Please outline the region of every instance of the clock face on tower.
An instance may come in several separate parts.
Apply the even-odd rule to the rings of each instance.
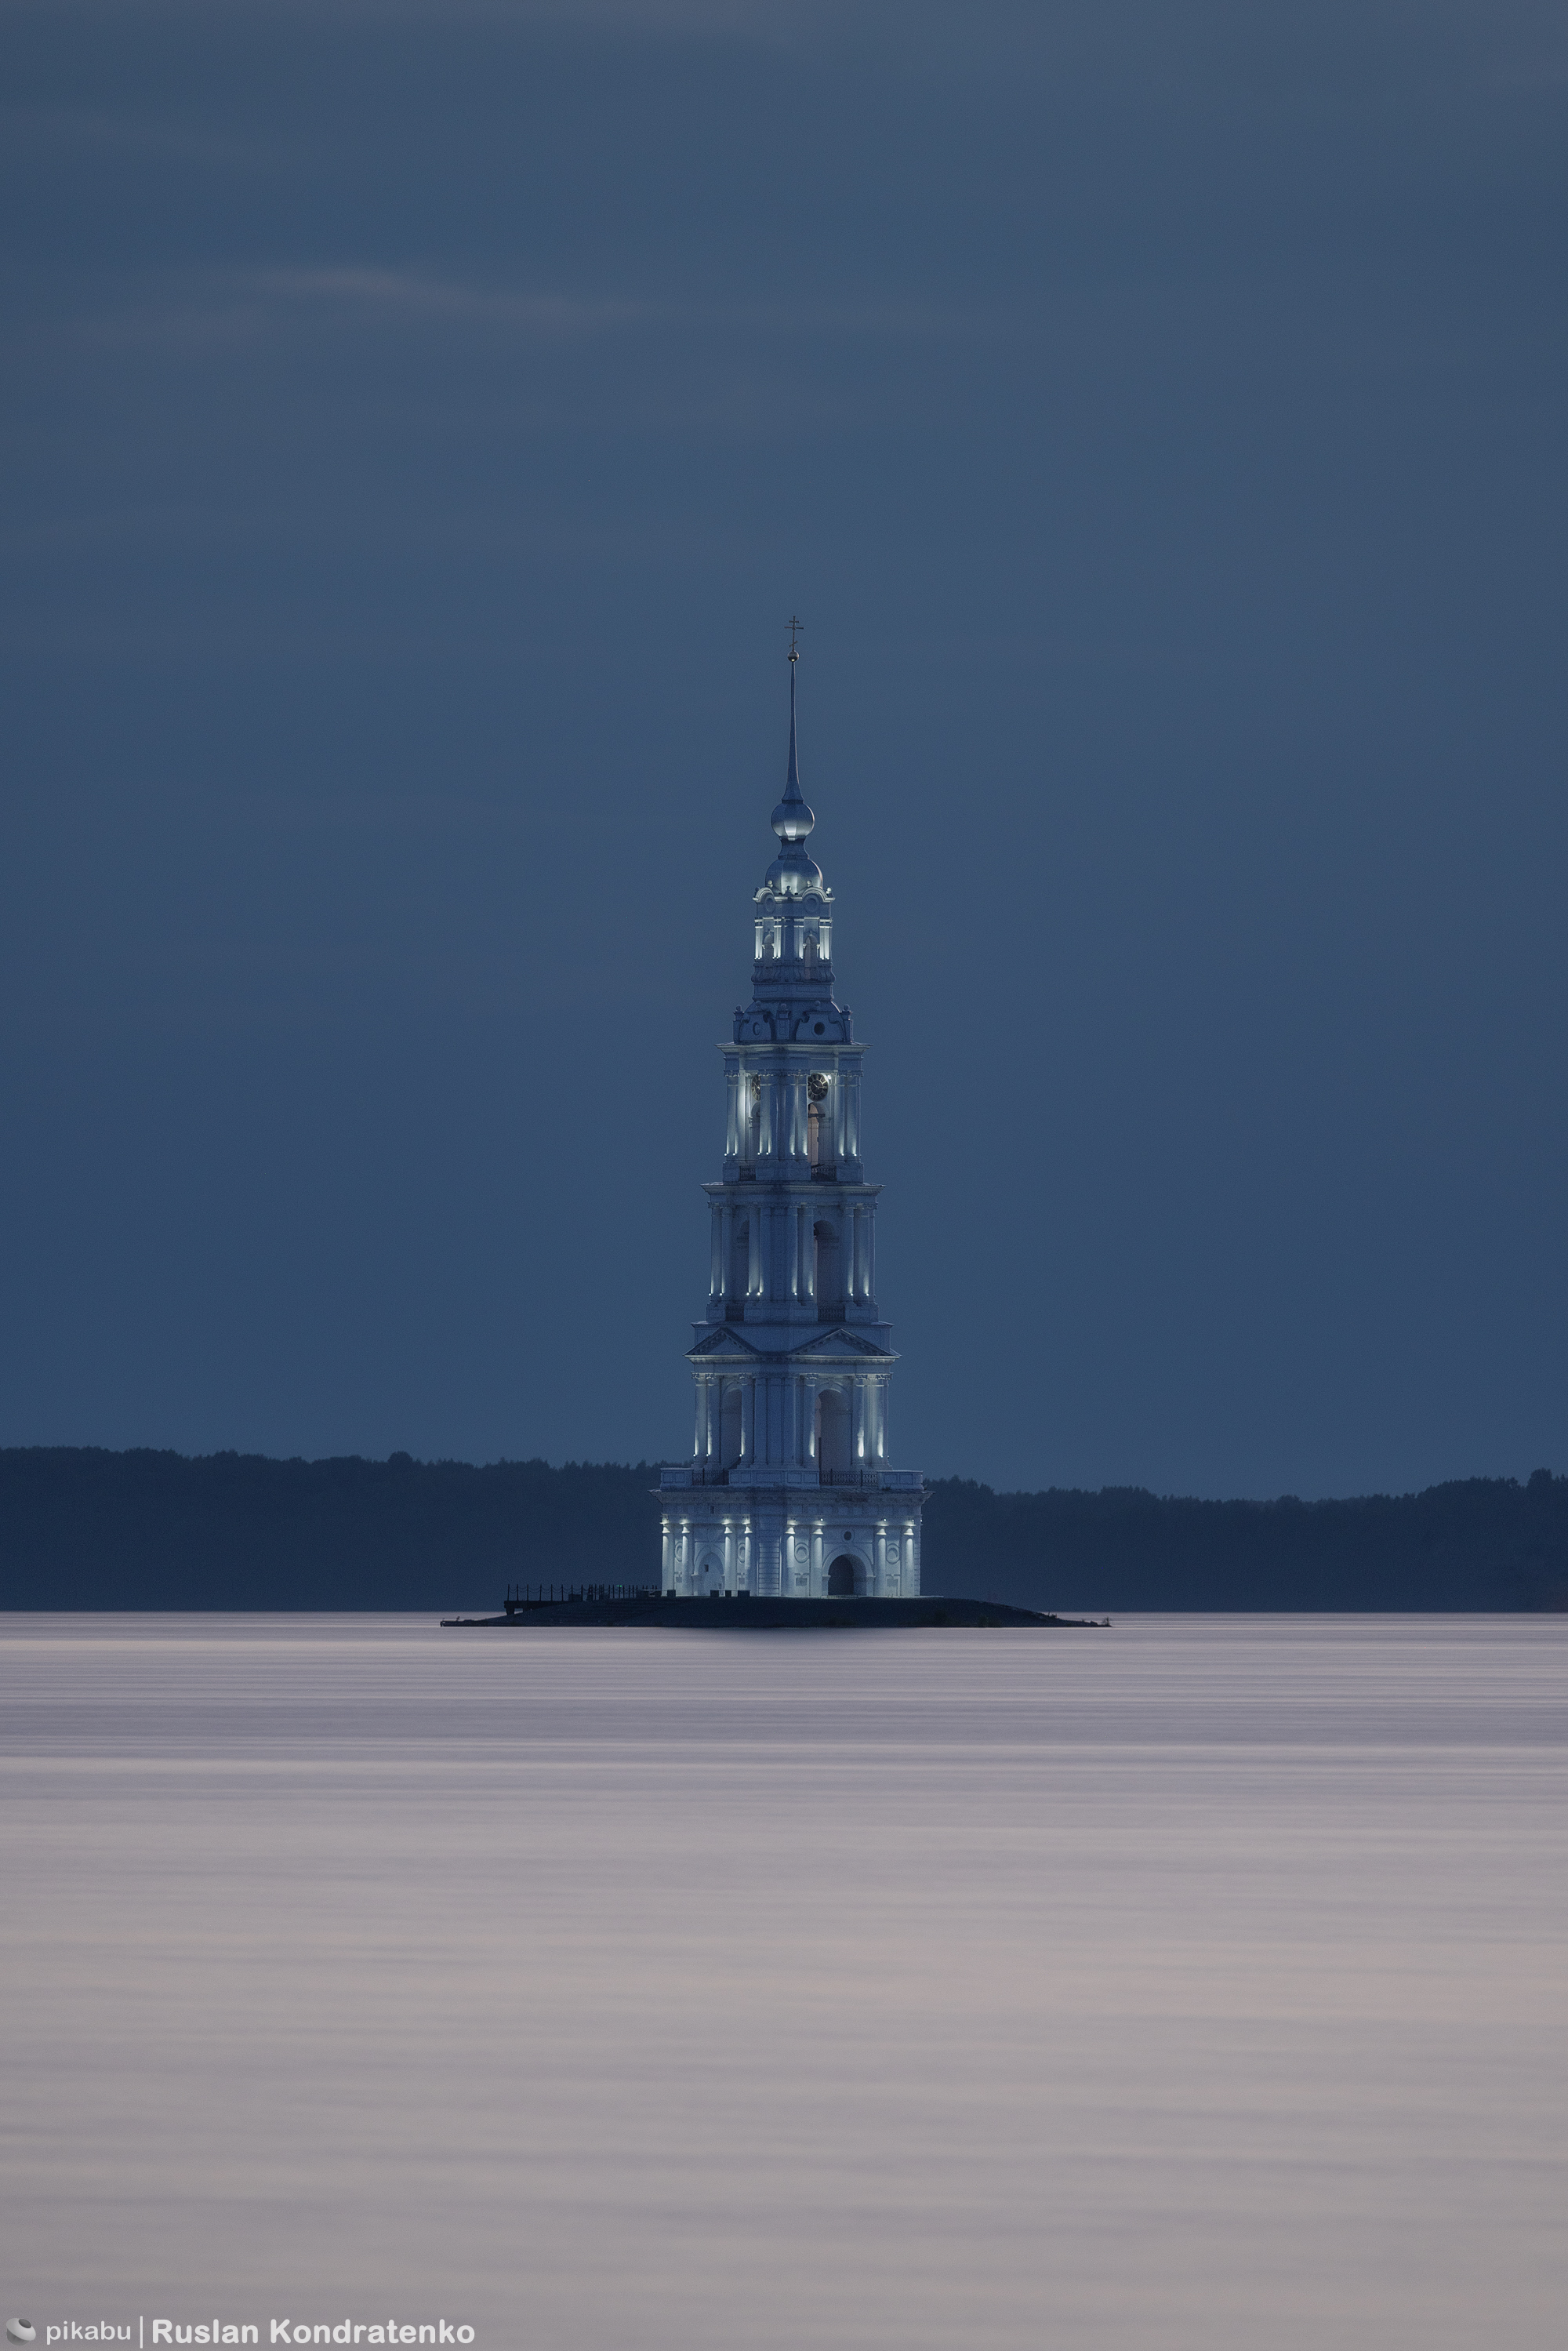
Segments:
[[[809,1079],[809,1092],[811,1101],[820,1102],[826,1097],[829,1088],[829,1078],[821,1072],[812,1072]]]

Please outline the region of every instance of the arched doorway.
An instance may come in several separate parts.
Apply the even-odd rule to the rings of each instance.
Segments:
[[[832,1561],[828,1571],[827,1593],[830,1597],[854,1596],[859,1563],[852,1555],[843,1554]]]

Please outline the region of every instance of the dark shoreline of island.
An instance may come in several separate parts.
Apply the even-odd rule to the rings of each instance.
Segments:
[[[834,1629],[877,1631],[937,1628],[1109,1629],[1108,1625],[993,1602],[947,1595],[892,1599],[839,1597],[813,1599],[719,1594],[688,1598],[652,1593],[614,1600],[567,1600],[528,1604],[495,1616],[443,1618],[442,1629],[526,1628],[542,1630],[588,1626],[637,1627],[659,1630],[737,1632]]]

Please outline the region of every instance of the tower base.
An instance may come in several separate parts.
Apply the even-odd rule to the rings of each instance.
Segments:
[[[671,1467],[661,1473],[664,1591],[687,1597],[744,1592],[758,1597],[909,1599],[919,1596],[922,1485],[918,1472],[864,1472],[835,1484],[768,1482],[742,1468],[717,1473]]]

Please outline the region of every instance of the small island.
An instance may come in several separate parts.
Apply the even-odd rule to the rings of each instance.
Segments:
[[[442,1619],[442,1629],[484,1629],[498,1627],[626,1626],[689,1631],[748,1632],[828,1629],[891,1630],[936,1628],[1109,1629],[1109,1620],[1073,1619],[1002,1603],[938,1595],[904,1598],[800,1598],[720,1593],[686,1598],[645,1588],[590,1587],[562,1591],[561,1597],[511,1599],[500,1615]]]

